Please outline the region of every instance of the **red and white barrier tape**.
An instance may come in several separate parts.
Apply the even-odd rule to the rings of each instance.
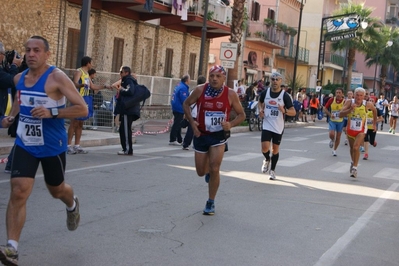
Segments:
[[[5,158],[0,159],[0,163],[7,163],[8,162],[8,158],[7,157]]]

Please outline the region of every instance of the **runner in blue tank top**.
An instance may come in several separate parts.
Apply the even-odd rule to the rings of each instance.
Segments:
[[[29,69],[15,76],[14,81],[17,91],[14,103],[9,116],[2,119],[2,127],[9,127],[12,123],[16,114],[20,113],[19,122],[14,150],[14,159],[11,166],[11,193],[8,205],[6,219],[8,240],[6,246],[0,246],[0,261],[6,265],[18,265],[18,242],[25,222],[26,212],[26,203],[32,191],[35,177],[39,163],[41,163],[47,188],[53,197],[59,199],[66,204],[67,214],[67,226],[68,230],[74,230],[78,227],[80,219],[78,198],[74,194],[72,187],[64,182],[67,135],[64,126],[64,118],[81,117],[87,115],[87,108],[83,99],[75,88],[73,83],[62,71],[46,63],[50,55],[48,40],[39,36],[32,36],[25,45],[26,58]],[[65,108],[66,99],[73,104]]]

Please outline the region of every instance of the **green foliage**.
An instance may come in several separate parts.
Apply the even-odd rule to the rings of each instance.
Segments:
[[[303,75],[297,75],[295,81],[295,85],[294,87],[293,80],[293,76],[291,74],[287,73],[285,75],[285,81],[288,86],[289,87],[293,88],[295,87],[295,91],[293,92],[294,94],[299,91],[297,90],[300,88],[305,87],[305,83]]]
[[[272,19],[269,18],[265,18],[264,20],[264,24],[268,26],[274,26],[276,23],[276,21]]]

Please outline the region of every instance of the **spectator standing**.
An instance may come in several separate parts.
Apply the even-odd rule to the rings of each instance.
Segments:
[[[188,123],[187,129],[183,142],[183,150],[188,150],[193,138],[193,134],[194,135],[192,127],[190,123]],[[191,112],[191,114],[194,120],[196,120],[197,114],[197,104],[195,103],[190,106]],[[200,75],[197,80],[197,85],[205,84],[206,83],[206,79],[204,76]],[[190,95],[192,92],[191,90],[191,92]]]
[[[208,199],[202,214],[206,215],[213,215],[215,212],[215,206],[214,202],[220,183],[220,166],[222,162],[227,142],[231,128],[238,125],[245,119],[245,115],[235,90],[229,88],[224,84],[226,80],[226,72],[222,66],[214,65],[209,71],[208,83],[196,87],[193,92],[184,103],[184,112],[193,129],[194,133],[195,162],[196,170],[198,176],[203,176],[208,173],[210,174],[205,177],[208,182]],[[194,120],[191,115],[190,105],[197,103],[198,111],[197,120]],[[228,122],[231,108],[235,111],[237,115],[234,120]]]
[[[314,94],[313,93],[312,98],[310,101],[310,106],[311,118],[315,123],[315,119],[317,115],[318,109],[320,106],[320,104],[319,99],[318,99],[316,94]]]
[[[181,127],[181,123],[183,119],[184,115],[183,107],[183,103],[189,95],[189,90],[190,76],[187,74],[182,77],[180,82],[175,88],[172,96],[171,103],[174,119],[172,127],[170,133],[170,138],[169,145],[182,145]]]
[[[52,197],[59,199],[65,204],[67,217],[66,222],[68,230],[72,231],[77,229],[80,219],[79,202],[71,186],[64,181],[66,161],[67,139],[64,123],[64,118],[85,116],[88,112],[85,102],[79,94],[70,79],[62,71],[47,63],[50,54],[48,41],[40,36],[32,36],[25,44],[26,57],[29,69],[15,76],[14,81],[17,91],[13,106],[9,116],[5,117],[2,121],[2,127],[8,127],[13,123],[16,114],[20,113],[20,118],[18,134],[15,142],[14,157],[10,182],[11,192],[6,214],[7,246],[0,246],[0,260],[5,265],[18,265],[18,243],[25,223],[26,215],[27,201],[33,189],[37,169],[40,163],[43,170],[45,183]],[[66,99],[73,104],[66,108]],[[36,96],[32,98],[32,91]],[[29,132],[24,128],[30,128]]]
[[[95,90],[100,90],[104,88],[112,88],[104,84],[103,86],[93,84],[89,76],[88,70],[93,69],[92,60],[89,56],[84,56],[81,60],[81,67],[75,71],[73,78],[74,83],[81,96],[90,96],[90,89]],[[68,129],[68,154],[87,154],[88,152],[81,147],[80,143],[83,127],[84,120],[88,120],[89,116],[81,118],[74,118],[70,120],[70,125]],[[75,137],[75,145],[73,146],[71,145],[74,135]],[[92,108],[89,103],[87,101],[88,108]]]
[[[381,117],[385,118],[385,107],[389,105],[388,101],[385,99],[385,95],[382,93],[381,92],[380,97],[376,102],[376,104],[375,106],[377,110],[378,114],[378,116],[383,116]],[[384,122],[382,120],[380,129],[383,130],[383,126]]]
[[[131,68],[127,66],[122,66],[120,72],[121,80],[121,84],[119,87],[115,87],[118,91],[119,96],[117,102],[117,106],[116,108],[118,111],[120,123],[119,131],[120,141],[123,150],[116,153],[119,155],[126,155],[133,156],[132,126],[132,122],[140,118],[140,102],[137,102],[131,105],[132,106],[126,104],[134,99],[135,85],[138,85],[137,81],[131,72]]]
[[[242,83],[242,80],[239,80],[238,83],[237,89],[237,93],[239,97],[240,102],[245,102],[246,98],[245,100],[246,93],[244,92],[246,92],[245,87]]]
[[[390,118],[390,128],[388,132],[394,134],[395,134],[396,127],[397,121],[399,114],[399,101],[397,96],[395,96],[394,95],[393,100],[390,104],[391,115]]]
[[[92,90],[93,104],[93,127],[90,129],[95,130],[97,130],[99,117],[99,111],[103,103],[103,98],[102,94],[100,90]],[[96,75],[96,70],[93,68],[88,71],[90,79],[94,84],[94,80]]]

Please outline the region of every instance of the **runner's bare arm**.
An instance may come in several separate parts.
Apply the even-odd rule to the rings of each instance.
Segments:
[[[73,83],[75,87],[79,89],[79,88],[84,87],[84,83],[80,84],[79,85],[79,81],[81,77],[81,73],[78,69],[77,71],[75,71],[73,78]]]

